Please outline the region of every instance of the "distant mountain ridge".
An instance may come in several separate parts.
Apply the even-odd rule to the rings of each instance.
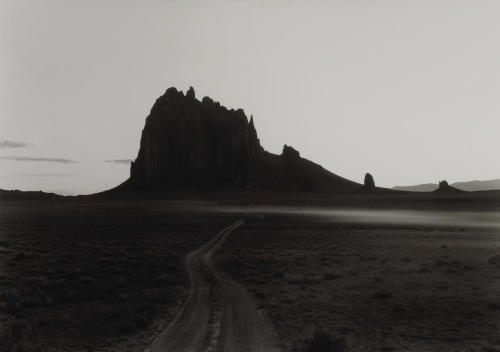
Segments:
[[[249,120],[242,109],[228,109],[208,97],[198,100],[192,87],[185,94],[173,87],[166,90],[165,94],[156,100],[147,118],[142,134],[137,158],[131,164],[130,178],[116,190],[166,189],[211,189],[222,188],[302,191],[351,192],[363,191],[364,187],[357,183],[343,178],[304,158],[291,146],[285,145],[280,156],[264,151],[257,136],[252,116]]]
[[[479,191],[500,190],[500,179],[493,179],[491,180],[477,180],[461,182],[457,182],[449,185],[457,189],[465,191]],[[415,192],[432,192],[438,189],[438,184],[430,183],[423,184],[408,186],[397,186],[391,188],[394,190],[406,191]]]

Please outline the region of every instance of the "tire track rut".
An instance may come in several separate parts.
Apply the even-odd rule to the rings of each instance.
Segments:
[[[225,228],[204,245],[186,256],[186,267],[189,275],[191,287],[188,297],[172,322],[146,352],[279,352],[271,324],[257,307],[251,296],[242,285],[229,278],[226,274],[216,269],[214,255],[223,244],[232,231],[243,225],[244,220],[239,220]]]

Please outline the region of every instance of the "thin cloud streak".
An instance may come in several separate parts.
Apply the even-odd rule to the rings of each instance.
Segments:
[[[10,178],[15,177],[13,178],[26,177],[67,177],[74,176],[74,174],[3,174],[5,175],[0,175],[0,178]]]
[[[106,163],[125,164],[129,164],[134,160],[130,159],[115,159],[113,160],[105,160]]]
[[[2,140],[4,141],[0,141],[0,149],[9,148],[20,148],[33,146],[31,145],[23,142],[19,142],[7,140]]]
[[[70,159],[60,158],[55,158],[35,157],[28,157],[12,156],[9,156],[5,157],[0,157],[1,160],[21,161],[36,162],[51,162],[67,164],[70,163],[76,163],[76,161]]]

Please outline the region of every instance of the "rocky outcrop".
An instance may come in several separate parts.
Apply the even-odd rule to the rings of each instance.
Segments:
[[[447,181],[445,180],[443,180],[439,182],[439,187],[433,192],[440,193],[455,193],[464,192],[460,190],[449,185]]]
[[[283,148],[281,156],[286,160],[289,161],[297,160],[300,159],[300,153],[292,147],[285,144]]]
[[[445,188],[449,187],[449,185],[447,181],[445,180],[443,180],[439,182],[439,188]]]
[[[364,179],[364,188],[368,190],[371,190],[375,189],[375,184],[373,176],[370,173],[366,173]]]
[[[348,190],[359,189],[359,185],[329,172],[320,166],[300,157],[299,152],[286,144],[281,155],[275,155],[264,151],[259,141],[252,116],[248,119],[242,109],[228,109],[208,97],[204,97],[200,102],[196,97],[194,89],[190,87],[186,94],[174,88],[168,88],[164,95],[157,99],[148,116],[142,134],[138,156],[131,164],[131,175],[124,187],[145,188],[163,187],[172,188],[202,188],[225,187],[278,189],[282,188],[307,191],[326,190]]]

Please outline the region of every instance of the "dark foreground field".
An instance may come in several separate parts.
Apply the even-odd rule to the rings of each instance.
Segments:
[[[165,204],[101,204],[61,201],[35,201],[30,203],[24,202],[1,203],[0,214],[0,351],[86,351],[103,350],[128,351],[143,350],[173,316],[187,293],[188,282],[183,263],[186,254],[204,243],[229,221],[222,216],[208,217],[190,212],[184,216]]]
[[[246,222],[245,226],[235,231],[220,252],[220,264],[251,291],[276,328],[284,351],[500,351],[500,234],[499,229],[405,225],[382,225],[335,223],[328,219],[262,215]]]
[[[466,227],[462,221],[459,225],[392,224],[340,221],[327,216],[275,215],[250,213],[247,208],[213,207],[206,203],[174,203],[154,201],[52,200],[4,201],[0,208],[0,351],[143,351],[174,317],[187,292],[189,284],[184,265],[184,258],[188,252],[200,247],[235,219],[245,217],[245,224],[233,232],[216,255],[218,265],[246,287],[275,328],[283,351],[500,351],[500,232],[497,227]]]

